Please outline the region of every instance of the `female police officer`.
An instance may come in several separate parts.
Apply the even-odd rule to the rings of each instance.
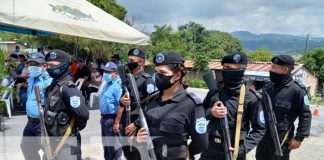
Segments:
[[[157,159],[169,160],[172,159],[180,160],[185,159],[189,155],[192,157],[207,148],[208,138],[206,132],[206,121],[204,111],[201,100],[192,93],[188,93],[185,89],[187,86],[183,81],[185,74],[184,62],[182,58],[178,53],[172,52],[158,53],[154,58],[155,68],[155,83],[160,92],[158,96],[150,98],[144,110],[151,136],[154,137],[153,142]],[[144,128],[141,128],[137,134],[137,142],[142,143],[147,137],[147,133]],[[187,141],[190,135],[191,139],[191,143],[187,147]]]

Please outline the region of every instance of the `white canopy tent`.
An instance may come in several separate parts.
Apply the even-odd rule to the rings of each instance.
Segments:
[[[123,43],[131,44],[146,45],[149,43],[149,37],[126,24],[85,0],[0,0],[0,30],[37,35],[43,35],[58,34],[74,36],[99,40]]]

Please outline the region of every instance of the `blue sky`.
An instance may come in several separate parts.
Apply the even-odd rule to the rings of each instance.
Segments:
[[[324,0],[221,0],[138,0],[117,0],[118,3],[125,7],[128,11],[128,17],[140,17],[141,21],[136,27],[147,32],[153,31],[154,25],[161,25],[168,24],[174,27],[184,24],[190,21],[194,21],[203,24],[206,28],[228,32],[237,31],[249,31],[255,33],[275,33],[299,35],[303,36],[309,33],[314,36],[324,36]]]

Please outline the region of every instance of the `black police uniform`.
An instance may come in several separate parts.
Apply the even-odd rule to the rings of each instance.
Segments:
[[[172,96],[169,100],[163,101],[161,99],[163,91],[160,91],[159,95],[151,98],[148,102],[144,111],[145,116],[147,120],[150,133],[153,138],[153,142],[156,155],[158,160],[185,160],[187,156],[193,157],[195,155],[202,152],[207,147],[208,139],[206,130],[207,128],[207,124],[201,100],[195,95],[186,91],[182,85]],[[159,59],[157,63],[155,60],[155,65],[160,65],[176,63],[183,63],[181,56],[179,54],[172,52],[166,53],[159,53],[154,59]],[[190,136],[191,142],[188,147],[187,143]],[[158,55],[159,55],[164,58],[160,59]]]
[[[240,89],[242,85],[243,79],[243,73],[242,76],[241,84],[234,85],[234,87],[228,87],[225,83],[225,86],[222,82],[218,83],[218,89],[210,90],[204,100],[203,105],[205,109],[206,114],[206,118],[210,120],[209,122],[207,131],[209,135],[209,142],[208,149],[203,152],[201,156],[201,160],[225,159],[225,155],[223,145],[223,137],[220,123],[220,119],[212,116],[211,113],[211,109],[216,102],[219,101],[223,102],[224,106],[227,107],[228,112],[227,116],[228,120],[230,138],[231,142],[231,146],[234,148],[237,112],[239,103]],[[265,123],[263,113],[262,106],[260,102],[260,98],[250,90],[246,90],[244,102],[241,126],[240,138],[239,147],[238,158],[236,159],[242,160],[246,159],[246,154],[254,148],[262,138],[265,132]],[[247,62],[245,55],[231,54],[233,55],[228,55],[223,58],[222,63],[246,64]],[[243,57],[236,60],[237,57]],[[234,78],[238,75],[233,75]]]
[[[148,95],[154,91],[154,83],[151,76],[143,70],[141,72],[134,76],[138,90],[140,98],[140,100],[142,100],[148,97]],[[139,159],[140,157],[139,153],[134,149],[131,150],[129,146],[124,146],[123,148],[124,156],[128,159]],[[136,106],[135,103],[132,103],[131,106],[131,111],[132,109],[131,116],[131,122],[134,122],[134,123],[139,129],[140,125],[139,122],[135,122],[138,118],[139,114],[139,111]],[[128,56],[135,56],[145,59],[145,52],[141,49],[135,48],[131,50],[130,50],[128,54]],[[133,96],[131,92],[130,94],[131,98],[131,100]],[[130,87],[129,86],[126,88],[129,88],[128,90],[130,90]],[[124,118],[126,110],[123,115]],[[127,127],[126,125],[123,126]]]
[[[256,155],[256,159],[261,160],[271,160],[275,159],[288,160],[291,149],[288,149],[289,141],[294,138],[295,139],[302,142],[304,138],[309,136],[310,132],[311,120],[311,112],[309,106],[309,102],[307,94],[306,88],[292,79],[291,75],[287,75],[283,77],[281,81],[276,81],[275,78],[271,79],[277,83],[271,83],[263,90],[270,95],[277,122],[277,128],[280,141],[281,143],[288,132],[288,136],[282,147],[283,151],[283,157],[275,157],[275,150],[273,142],[270,132],[271,131],[267,131],[265,135],[258,145]],[[293,59],[286,56],[281,55],[276,57],[271,61],[275,64],[293,67],[294,63]],[[295,131],[294,121],[299,117],[299,121],[296,134]],[[270,72],[270,80],[272,76]]]
[[[72,78],[68,74],[68,68],[66,69],[65,63],[69,63],[69,58],[67,54],[63,51],[58,50],[54,50],[46,56],[46,60],[49,61],[54,60],[61,61],[62,65],[57,68],[48,69],[49,74],[54,78],[53,82],[48,88],[45,93],[46,97],[45,112],[45,120],[46,126],[49,136],[54,137],[50,139],[53,152],[56,148],[59,142],[64,135],[73,117],[75,118],[75,122],[73,126],[72,133],[68,136],[70,136],[56,157],[58,159],[81,159],[81,136],[79,131],[85,128],[87,121],[89,118],[89,113],[86,107],[85,100],[81,93],[70,79]],[[57,75],[52,73],[62,73]]]
[[[235,90],[235,91],[220,87],[219,90],[213,90],[209,91],[204,101],[203,105],[207,111],[206,116],[210,121],[208,125],[209,143],[208,149],[202,153],[201,159],[205,160],[214,159],[216,157],[220,160],[225,158],[224,151],[222,143],[222,132],[219,119],[212,116],[210,111],[215,102],[219,101],[219,100],[223,102],[224,106],[226,106],[228,110],[228,114],[229,130],[233,149],[234,144],[236,124],[236,119],[237,111],[239,100],[239,90]],[[246,154],[256,146],[263,136],[265,132],[265,126],[263,117],[262,106],[257,96],[250,90],[245,93],[244,111],[242,117],[242,125],[240,137],[240,142],[238,159],[245,159]]]

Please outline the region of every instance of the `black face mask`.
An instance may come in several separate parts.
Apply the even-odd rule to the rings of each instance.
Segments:
[[[59,78],[66,73],[67,73],[69,67],[69,63],[67,62],[63,62],[63,63],[55,67],[49,68],[47,68],[47,71],[50,76],[55,79],[58,79]]]
[[[155,82],[157,87],[159,91],[163,91],[170,88],[171,87],[175,84],[178,80],[173,83],[170,82],[172,81],[170,81],[173,76],[166,76],[162,74],[158,73],[156,73],[155,78]]]
[[[243,83],[243,80],[245,69],[223,69],[222,71],[224,86],[230,89],[236,89],[240,88]]]
[[[138,62],[128,62],[128,68],[131,72],[132,71],[138,66]]]
[[[285,84],[291,80],[292,80],[292,78],[290,74],[287,75],[283,74],[279,74],[272,71],[269,71],[271,83],[272,81],[273,83],[278,85],[283,84]]]

